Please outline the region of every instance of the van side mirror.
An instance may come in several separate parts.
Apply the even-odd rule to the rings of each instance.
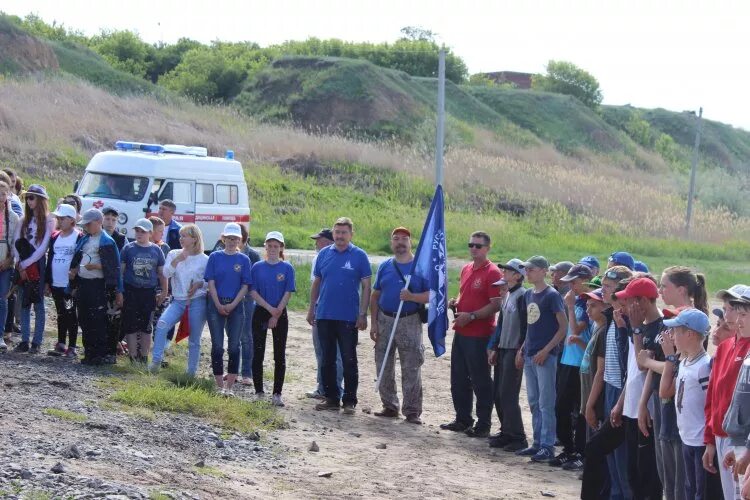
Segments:
[[[77,190],[79,186],[79,180],[76,180],[73,187],[73,192],[77,192]]]
[[[158,202],[158,193],[154,192],[152,192],[149,196],[147,202],[147,206],[143,208],[144,213],[148,213],[149,212],[152,205]]]

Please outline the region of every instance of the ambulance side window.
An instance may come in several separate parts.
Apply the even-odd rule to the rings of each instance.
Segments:
[[[180,182],[175,182],[169,181],[164,187],[159,196],[159,201],[166,199],[170,199],[176,203],[192,203],[192,187],[190,183]]]
[[[231,204],[235,205],[239,203],[238,196],[238,187],[235,185],[226,185],[220,184],[216,186],[216,196],[218,204]]]
[[[214,204],[214,187],[212,184],[208,184],[196,183],[196,203],[203,204]]]

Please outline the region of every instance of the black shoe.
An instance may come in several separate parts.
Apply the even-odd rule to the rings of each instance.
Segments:
[[[561,467],[575,458],[573,455],[563,451],[556,456],[548,462],[550,466],[557,467]]]
[[[399,413],[396,409],[388,408],[384,407],[381,411],[375,412],[374,413],[375,416],[382,417],[391,418],[395,418],[399,417]]]
[[[356,414],[355,405],[350,403],[346,403],[344,404],[343,405],[343,414],[348,415],[352,415]]]
[[[515,440],[517,441],[512,441],[503,448],[504,451],[509,452],[515,453],[516,452],[527,448],[528,444],[526,440]]]
[[[412,415],[407,415],[405,419],[407,421],[406,422],[418,425],[419,425],[423,424],[419,416],[415,414],[410,414]]]
[[[21,341],[14,349],[15,352],[20,352],[24,353],[29,352],[29,342],[25,341]]]
[[[322,402],[315,405],[314,409],[320,411],[324,410],[335,411],[339,411],[341,405],[336,401],[330,400],[326,400]]]
[[[440,428],[444,430],[448,430],[456,432],[464,432],[468,429],[471,428],[471,424],[468,424],[456,421],[449,422],[451,423],[440,424]]]
[[[108,355],[103,358],[102,359],[102,363],[106,365],[114,365],[118,362],[115,355]]]
[[[509,444],[513,440],[510,436],[499,434],[490,437],[488,441],[490,447],[495,448],[502,448]]]
[[[582,456],[579,454],[571,455],[572,459],[563,465],[562,468],[563,470],[572,471],[579,471],[583,470],[584,464]]]
[[[28,353],[32,355],[34,354],[38,354],[40,352],[40,348],[39,344],[32,343]]]
[[[488,437],[490,433],[490,427],[483,427],[475,426],[466,430],[465,433],[468,437],[484,438]]]

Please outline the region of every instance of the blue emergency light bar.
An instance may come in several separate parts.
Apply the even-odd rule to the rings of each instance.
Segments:
[[[123,151],[140,151],[156,153],[160,153],[164,152],[164,148],[162,145],[154,144],[148,144],[135,142],[123,141],[117,141],[115,144],[115,149]]]

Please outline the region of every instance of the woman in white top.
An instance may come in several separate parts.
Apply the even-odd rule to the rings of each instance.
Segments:
[[[14,262],[14,258],[12,250],[14,247],[14,240],[19,220],[18,216],[11,210],[9,198],[11,193],[9,185],[0,181],[0,284],[0,325],[5,325],[6,318],[8,313],[8,301],[7,297],[10,286],[10,278],[12,273]],[[5,352],[7,349],[4,339],[0,335],[0,352]]]
[[[16,243],[13,249],[18,262],[17,267],[20,277],[24,281],[28,280],[34,282],[38,287],[32,297],[24,297],[22,301],[21,316],[21,327],[22,341],[15,349],[20,352],[38,353],[43,339],[45,323],[45,310],[43,296],[46,255],[51,235],[55,228],[56,222],[55,217],[49,213],[48,206],[49,199],[45,187],[33,183],[23,195],[24,201],[24,216],[16,231]],[[19,240],[25,240],[32,251],[30,255],[21,257],[17,249]],[[31,306],[33,302],[35,313],[35,327],[31,347],[29,347]],[[32,289],[27,287],[25,294]]]
[[[196,375],[200,357],[200,341],[202,332],[206,322],[206,302],[207,286],[203,278],[208,258],[203,252],[203,242],[201,230],[195,224],[187,224],[179,230],[181,250],[173,250],[168,253],[163,270],[164,276],[171,280],[172,300],[157,322],[150,370],[158,370],[161,365],[166,344],[168,331],[180,321],[186,307],[189,307],[189,323],[190,329],[187,373],[192,376]]]

